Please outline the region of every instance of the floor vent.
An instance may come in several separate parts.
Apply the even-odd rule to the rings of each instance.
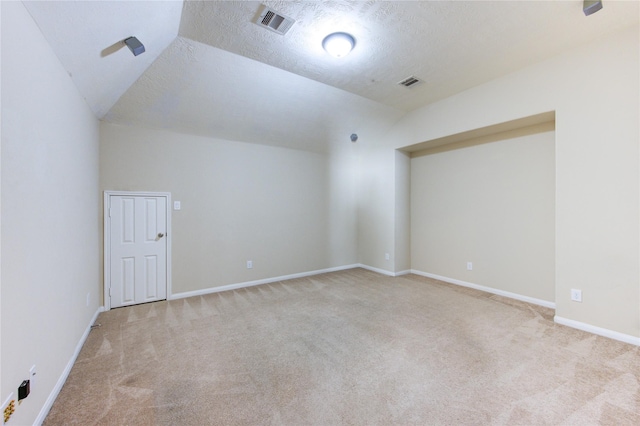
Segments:
[[[409,88],[414,87],[423,83],[424,81],[414,76],[409,76],[411,77],[406,78],[399,82],[398,83],[398,84]]]
[[[271,9],[265,6],[264,9],[258,18],[256,24],[282,35],[286,34],[295,22],[296,21]]]

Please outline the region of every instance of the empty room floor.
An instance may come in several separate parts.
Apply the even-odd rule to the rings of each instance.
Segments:
[[[553,323],[553,310],[413,275],[392,278],[359,268],[208,295],[116,309],[101,314],[88,338],[64,386],[45,421],[44,425],[215,425],[466,424],[595,424],[640,425],[640,348]]]

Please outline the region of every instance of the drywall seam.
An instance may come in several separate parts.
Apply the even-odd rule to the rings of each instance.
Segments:
[[[555,315],[554,318],[555,323],[573,328],[594,334],[638,346],[640,346],[640,337],[637,337],[588,324]]]
[[[517,300],[553,309],[557,306],[554,302],[547,301],[531,297],[518,294],[497,289],[455,279],[411,269],[411,273],[422,276],[435,279],[449,283],[482,291]]]
[[[72,368],[88,336],[92,326],[95,322],[99,314],[104,311],[104,307],[100,306],[96,311],[90,321],[85,331],[79,341],[74,352],[46,401],[35,420],[33,425],[41,425],[44,421],[67,379]]]

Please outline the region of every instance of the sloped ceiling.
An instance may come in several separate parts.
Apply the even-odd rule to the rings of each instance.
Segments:
[[[328,141],[343,140],[347,142],[351,133],[356,132],[362,137],[383,131],[401,116],[402,112],[365,98],[235,54],[184,38],[178,37],[171,45],[134,85],[125,94],[104,118],[110,122],[134,124],[232,140],[266,144],[321,152],[326,150]]]
[[[102,118],[116,102],[135,82],[176,37],[178,33],[183,2],[172,1],[27,1],[23,2],[83,96],[97,117]],[[145,43],[146,52],[135,59],[128,49],[121,41],[130,36],[136,36]]]
[[[351,133],[382,132],[404,113],[459,92],[638,22],[639,1],[605,1],[603,10],[586,18],[582,12],[582,0],[554,1],[295,1],[102,1],[70,2],[62,0],[24,3],[97,117],[112,122],[162,128],[220,138],[324,151],[328,141],[338,138],[346,140]],[[340,60],[330,57],[320,48],[323,37],[333,31],[348,31],[358,40],[353,53]],[[254,23],[265,5],[297,21],[285,36],[267,30]],[[135,34],[145,45],[147,51],[136,58],[118,42]],[[412,74],[426,82],[410,90],[396,83]]]
[[[254,1],[189,1],[185,3],[180,31],[181,36],[247,57],[356,94],[393,107],[408,111],[519,69],[591,40],[606,32],[638,22],[638,3],[607,1],[603,10],[587,18],[582,13],[583,1],[284,1],[264,1],[269,7],[297,21],[284,37],[253,24],[262,9],[261,3]],[[345,58],[336,59],[325,53],[320,44],[326,35],[338,31],[348,32],[357,39],[356,49]],[[409,89],[396,84],[412,74],[424,80],[426,84]]]

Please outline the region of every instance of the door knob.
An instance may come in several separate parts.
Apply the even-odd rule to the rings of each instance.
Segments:
[[[163,233],[158,233],[158,239],[162,239],[160,238],[164,237],[165,234]]]

